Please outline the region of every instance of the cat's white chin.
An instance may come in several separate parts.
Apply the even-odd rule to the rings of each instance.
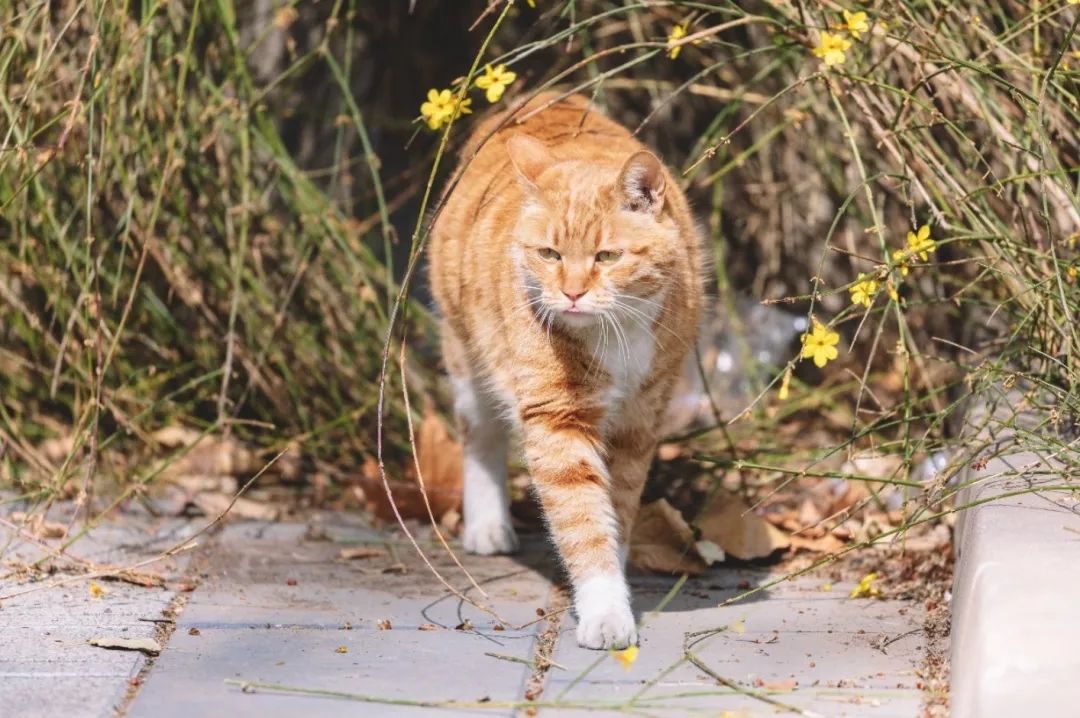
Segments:
[[[598,320],[598,316],[596,313],[584,311],[575,311],[563,310],[558,313],[559,321],[568,326],[574,328],[583,328],[592,326],[596,324]]]

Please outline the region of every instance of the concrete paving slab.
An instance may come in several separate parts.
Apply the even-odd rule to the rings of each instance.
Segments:
[[[729,588],[711,588],[703,581],[690,582],[663,612],[645,615],[639,658],[627,672],[614,659],[597,660],[597,653],[578,648],[573,640],[574,619],[567,620],[553,660],[568,669],[549,673],[544,699],[560,696],[567,701],[604,701],[637,699],[650,714],[672,716],[724,711],[752,711],[750,715],[771,714],[778,707],[723,686],[685,658],[684,645],[691,645],[695,656],[721,677],[784,704],[828,716],[892,716],[909,718],[918,715],[922,697],[915,671],[922,664],[922,610],[905,602],[847,599],[851,585],[839,584],[824,593],[821,579],[803,578],[781,584],[747,602],[718,608],[719,603],[734,594]],[[686,635],[726,625],[726,629],[708,637]],[[639,603],[652,591],[636,590]],[[770,577],[758,571],[752,584]]]
[[[416,707],[335,700],[322,697],[245,692],[223,681],[235,679],[359,693],[387,700],[519,701],[532,670],[529,665],[539,627],[537,611],[545,606],[549,591],[550,551],[538,536],[519,558],[460,557],[489,595],[489,604],[507,621],[504,625],[451,594],[431,574],[411,547],[387,543],[386,536],[354,525],[342,527],[330,516],[315,537],[305,524],[232,524],[218,536],[201,586],[187,604],[170,643],[128,712],[133,718],[227,714],[231,716],[380,715],[409,715]],[[441,548],[430,551],[433,564],[459,587],[469,586],[463,575]],[[381,548],[385,555],[353,561],[339,560],[342,546],[359,544]],[[466,715],[493,713],[456,709],[439,714]],[[467,620],[475,630],[455,630]],[[379,630],[382,621],[390,621],[390,630]]]
[[[105,596],[93,597],[85,580],[4,599],[0,611],[0,716],[17,715],[27,718],[65,716],[112,716],[125,699],[131,681],[141,670],[148,659],[139,652],[108,650],[88,645],[89,639],[102,637],[153,638],[158,633],[158,620],[177,594],[169,588],[146,588],[123,583],[99,580]],[[75,545],[70,553],[101,563],[128,565],[154,556],[188,536],[195,530],[187,521],[151,521],[127,517],[101,527]],[[29,564],[43,555],[42,547],[8,535],[3,558],[7,566]],[[33,584],[16,574],[0,581],[0,595],[13,594],[71,575],[60,572]],[[170,578],[178,576],[188,561],[185,555],[146,567]]]

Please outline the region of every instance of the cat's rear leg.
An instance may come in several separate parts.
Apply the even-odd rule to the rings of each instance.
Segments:
[[[518,549],[518,540],[511,523],[507,482],[507,468],[509,428],[491,395],[482,388],[471,374],[463,348],[448,326],[443,326],[443,349],[454,397],[454,410],[463,442],[464,514],[463,544],[467,552],[484,555],[512,553]]]
[[[463,543],[466,550],[472,553],[484,555],[512,553],[518,549],[518,541],[511,522],[507,481],[508,427],[489,395],[477,385],[474,379],[466,377],[452,377],[455,409],[464,444],[464,524]]]

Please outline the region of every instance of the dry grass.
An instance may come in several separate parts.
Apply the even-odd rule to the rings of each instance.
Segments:
[[[445,135],[425,130],[414,118],[428,87],[448,87],[464,76],[503,4],[398,2],[255,3],[240,9],[227,0],[128,4],[20,0],[0,8],[0,435],[4,482],[41,499],[84,492],[99,473],[119,477],[124,494],[156,478],[129,458],[154,449],[153,431],[176,423],[241,437],[269,457],[291,445],[322,466],[352,467],[375,452],[376,387],[402,266],[424,244],[423,197],[433,160],[454,149],[473,117],[463,117]],[[950,443],[956,409],[969,392],[1005,382],[1032,386],[1054,425],[1029,437],[1076,465],[1076,449],[1067,431],[1080,415],[1078,104],[1077,7],[1066,0],[1033,3],[879,2],[863,5],[870,27],[847,49],[845,64],[826,69],[812,52],[823,30],[844,35],[840,5],[829,2],[639,2],[540,0],[511,6],[482,60],[506,64],[520,76],[507,98],[553,86],[587,93],[681,169],[715,252],[717,306],[730,308],[741,293],[817,317],[841,334],[841,357],[821,372],[792,356],[792,398],[775,397],[784,366],[770,368],[762,395],[722,442],[710,431],[694,439],[699,458],[738,468],[744,481],[782,485],[790,476],[869,448],[903,457],[893,480],[910,483],[917,461]],[[409,335],[416,386],[431,389],[432,344],[421,300],[394,329]],[[397,369],[391,365],[387,456],[394,472],[409,463]],[[893,256],[909,230],[929,224],[938,250],[903,276]],[[872,309],[852,305],[847,292],[862,272],[881,280]],[[688,28],[675,60],[666,37],[681,22]],[[952,492],[938,481],[923,506],[936,506]],[[73,440],[51,455],[41,442],[59,435]],[[824,425],[816,435],[789,428]]]

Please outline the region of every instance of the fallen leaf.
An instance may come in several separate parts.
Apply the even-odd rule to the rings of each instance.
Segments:
[[[195,627],[191,627],[188,631],[188,635],[193,636],[200,636],[201,634],[201,630]]]
[[[390,502],[377,463],[371,458],[364,461],[359,479],[367,510],[383,521],[390,522],[396,521],[395,506],[403,519],[414,518],[429,519],[424,497],[425,492],[437,522],[451,512],[460,510],[462,495],[462,474],[463,462],[461,445],[451,437],[445,423],[435,411],[433,405],[428,400],[416,436],[418,464],[425,491],[421,492],[420,481],[386,477],[393,496],[393,507]]]
[[[207,516],[216,517],[227,511],[229,517],[262,521],[274,521],[280,516],[280,509],[274,506],[243,497],[236,498],[232,495],[221,493],[201,493],[192,497],[191,502]]]
[[[348,651],[347,646],[343,645],[339,645],[335,650],[335,653],[341,654],[345,654],[349,652]]]
[[[157,573],[131,570],[124,570],[110,575],[111,578],[131,584],[149,588],[162,586],[165,582],[165,578],[161,575]]]
[[[440,630],[440,627],[434,624],[429,623],[425,623],[418,626],[418,630],[423,631],[436,631]]]
[[[629,560],[636,567],[657,572],[699,574],[707,568],[707,563],[693,550],[694,538],[693,531],[680,514],[666,499],[660,499],[641,507],[631,534]]]
[[[108,591],[100,586],[97,582],[91,581],[89,585],[89,591],[90,595],[94,598],[102,598],[108,595]]]
[[[798,520],[802,527],[805,528],[816,526],[821,523],[823,516],[812,500],[806,498],[801,502],[798,512]]]
[[[371,547],[354,547],[352,548],[342,548],[339,554],[339,559],[346,561],[351,560],[371,558],[385,555],[385,550]]]
[[[744,635],[746,631],[745,623],[741,620],[735,620],[730,626],[731,630],[737,635]]]
[[[786,535],[752,511],[747,506],[736,494],[721,490],[694,520],[694,524],[700,529],[702,539],[711,541],[720,547],[727,554],[742,561],[767,557],[780,550],[787,548],[790,544]]]
[[[100,637],[102,638],[93,638],[88,641],[90,645],[112,650],[118,650],[139,651],[151,655],[156,655],[162,651],[161,647],[159,643],[153,639],[149,638]]]
[[[377,630],[392,630],[392,625],[390,619],[383,619],[377,622]]]
[[[419,468],[432,510],[436,518],[443,517],[449,510],[455,510],[460,506],[462,490],[463,451],[461,444],[453,439],[441,417],[436,413],[432,402],[427,402],[417,436],[417,451]]]
[[[762,686],[767,690],[779,692],[789,692],[795,690],[798,684],[796,680],[792,679],[787,679],[787,680],[768,682],[764,682]]]
[[[47,539],[63,538],[67,532],[67,527],[64,523],[46,521],[44,516],[40,514],[29,514],[20,511],[9,514],[9,518],[13,523],[21,524],[25,531],[40,538]]]
[[[791,547],[797,550],[803,550],[822,553],[833,553],[841,549],[846,545],[844,541],[830,533],[828,533],[818,538],[811,538],[799,534],[795,534],[788,536]]]
[[[625,671],[629,672],[639,653],[639,646],[631,646],[622,650],[614,650],[610,651],[610,655],[617,660]]]
[[[254,451],[242,445],[233,437],[214,437],[186,427],[170,426],[154,432],[151,436],[157,443],[166,448],[176,450],[185,449],[161,470],[162,478],[173,479],[184,476],[232,476],[249,474],[260,468]]]
[[[694,548],[697,554],[709,565],[725,561],[726,555],[721,548],[711,541],[705,540],[701,540],[694,543]]]

